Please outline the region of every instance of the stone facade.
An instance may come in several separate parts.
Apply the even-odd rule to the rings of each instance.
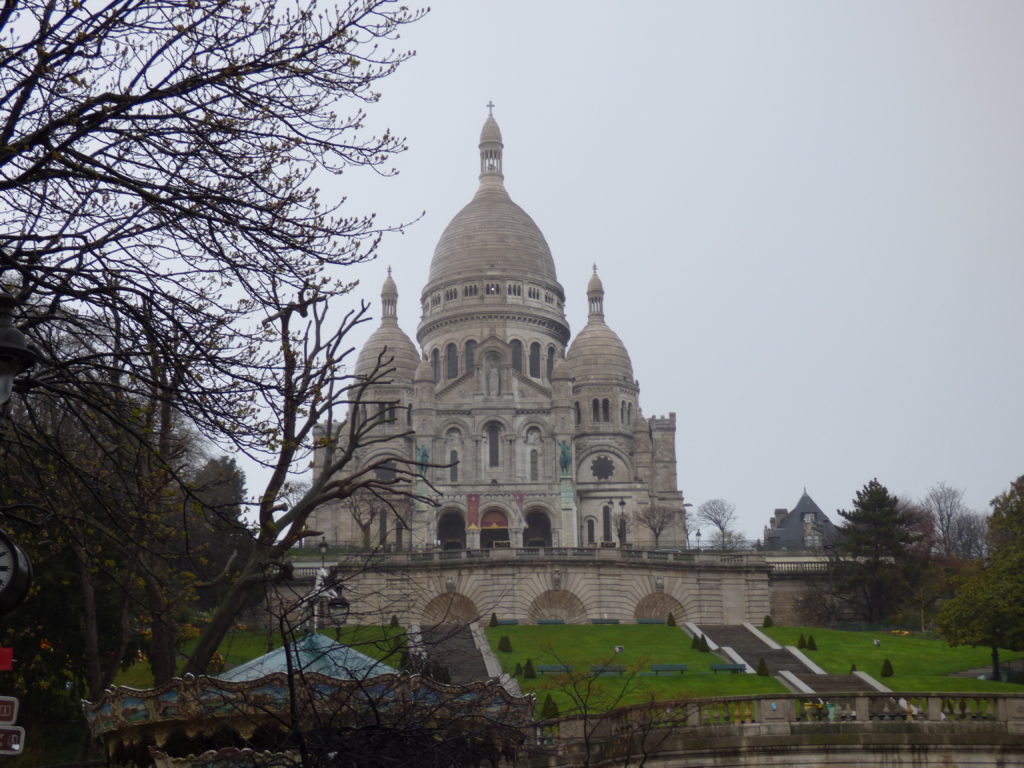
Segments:
[[[355,373],[368,383],[363,403],[338,430],[344,436],[353,422],[372,425],[373,444],[359,449],[356,460],[363,466],[389,459],[432,464],[414,489],[434,503],[398,499],[390,506],[377,499],[353,500],[321,508],[309,523],[332,543],[406,550],[514,547],[654,545],[651,522],[662,516],[670,521],[657,543],[677,545],[686,541],[683,500],[676,478],[675,416],[644,418],[629,353],[604,318],[604,288],[595,268],[587,290],[588,324],[573,339],[564,312],[565,295],[548,245],[536,224],[510,197],[504,186],[501,133],[493,116],[488,116],[480,136],[480,185],[472,200],[454,217],[439,240],[421,296],[422,315],[414,345],[397,322],[398,287],[389,273],[381,294],[382,322],[361,351]],[[315,460],[315,471],[322,471],[323,455]]]

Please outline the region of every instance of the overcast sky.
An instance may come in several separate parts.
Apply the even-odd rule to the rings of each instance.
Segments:
[[[678,484],[693,505],[720,496],[736,504],[743,533],[758,538],[774,507],[793,508],[804,488],[832,518],[874,476],[895,493],[917,498],[940,480],[965,490],[967,503],[978,510],[1024,471],[1024,300],[1024,214],[1024,2],[907,2],[613,2],[439,0],[427,18],[407,29],[399,43],[419,53],[382,86],[382,101],[370,108],[370,122],[406,136],[411,150],[394,161],[401,175],[384,181],[349,173],[326,189],[327,196],[347,195],[350,212],[376,211],[381,221],[395,223],[426,215],[403,234],[385,238],[378,262],[351,271],[362,282],[356,293],[376,302],[389,264],[399,285],[399,322],[415,339],[420,295],[437,238],[477,186],[477,141],[490,99],[503,134],[506,188],[542,229],[553,253],[574,335],[586,320],[585,286],[595,261],[605,286],[605,317],[630,351],[645,416],[677,413]]]

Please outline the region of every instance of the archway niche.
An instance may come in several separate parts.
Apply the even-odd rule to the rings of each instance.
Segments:
[[[437,530],[437,538],[442,549],[449,550],[465,549],[466,541],[465,521],[460,513],[452,511],[442,513],[438,521]]]
[[[479,612],[472,600],[461,594],[453,592],[439,595],[431,600],[423,610],[421,624],[425,627],[431,627],[444,624],[455,624],[464,625],[477,620],[479,616]]]
[[[524,547],[552,547],[552,537],[550,520],[547,514],[540,510],[531,510],[526,515],[527,526],[524,532],[523,539]]]
[[[540,620],[561,620],[567,623],[583,623],[587,620],[586,609],[581,599],[568,590],[559,589],[545,591],[537,596],[531,603],[529,610],[529,617],[531,621],[536,622]]]
[[[659,619],[666,620],[670,612],[677,623],[682,623],[684,616],[684,609],[680,602],[668,594],[660,593],[652,593],[645,596],[638,602],[634,611],[634,619]]]
[[[507,515],[502,510],[493,508],[485,511],[481,518],[480,531],[480,547],[484,549],[493,548],[497,542],[505,542],[505,545],[499,544],[497,546],[507,546],[510,540]]]

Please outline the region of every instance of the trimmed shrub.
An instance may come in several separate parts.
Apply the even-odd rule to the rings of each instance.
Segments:
[[[551,719],[556,719],[559,715],[559,711],[557,705],[549,692],[544,701],[541,710],[541,718],[546,720]]]
[[[852,674],[857,671],[856,663],[852,663],[850,668],[849,673]]]
[[[512,674],[513,677],[519,677],[523,675],[523,669],[522,664],[517,662]]]
[[[490,620],[489,626],[494,627],[499,626],[497,617],[496,613],[492,613]]]
[[[765,615],[762,625],[763,627],[768,628],[774,626],[774,624],[771,615]]]
[[[805,636],[801,633],[798,639],[797,646],[798,649],[806,649],[807,645],[806,641]]]
[[[498,647],[499,651],[505,652],[507,653],[512,651],[512,645],[508,636],[503,635],[499,640]]]
[[[765,660],[762,656],[758,662],[756,670],[756,674],[760,676],[769,676],[769,671]]]
[[[702,635],[700,637],[700,641],[698,650],[702,652],[710,652],[710,648],[706,636]]]
[[[392,615],[389,624],[389,628],[399,628],[400,624],[397,615]]]
[[[883,662],[880,674],[881,677],[892,677],[894,674],[894,670],[891,662],[887,657]]]
[[[537,675],[531,658],[528,658],[525,665],[523,669],[523,677],[527,679],[535,679]]]
[[[676,621],[674,615],[670,612],[667,617],[666,624],[667,626],[671,626],[673,627],[677,626]]]
[[[813,637],[813,635],[809,635],[807,642],[807,650],[815,651],[818,650],[817,645]]]
[[[696,650],[700,650],[700,635],[693,635],[691,643],[691,649]]]

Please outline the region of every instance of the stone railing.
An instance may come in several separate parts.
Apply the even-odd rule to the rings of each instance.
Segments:
[[[879,722],[928,723],[988,722],[1004,724],[1008,733],[1024,734],[1024,694],[879,692],[855,694],[782,694],[774,696],[736,697],[660,702],[624,708],[588,718],[570,717],[544,724],[538,729],[538,738],[545,742],[558,741],[572,742],[587,739],[607,739],[621,735],[657,729],[691,729],[729,725],[825,723],[849,724]]]
[[[665,565],[700,566],[765,567],[764,554],[748,551],[671,551],[622,547],[524,547],[512,548],[446,550],[432,550],[389,553],[381,552],[345,554],[336,559],[331,556],[329,565],[333,567],[350,568],[422,566],[431,565],[488,563],[497,561],[550,560],[576,562],[584,560],[657,563]],[[314,577],[319,566],[308,561],[293,561],[293,574],[298,577]]]

